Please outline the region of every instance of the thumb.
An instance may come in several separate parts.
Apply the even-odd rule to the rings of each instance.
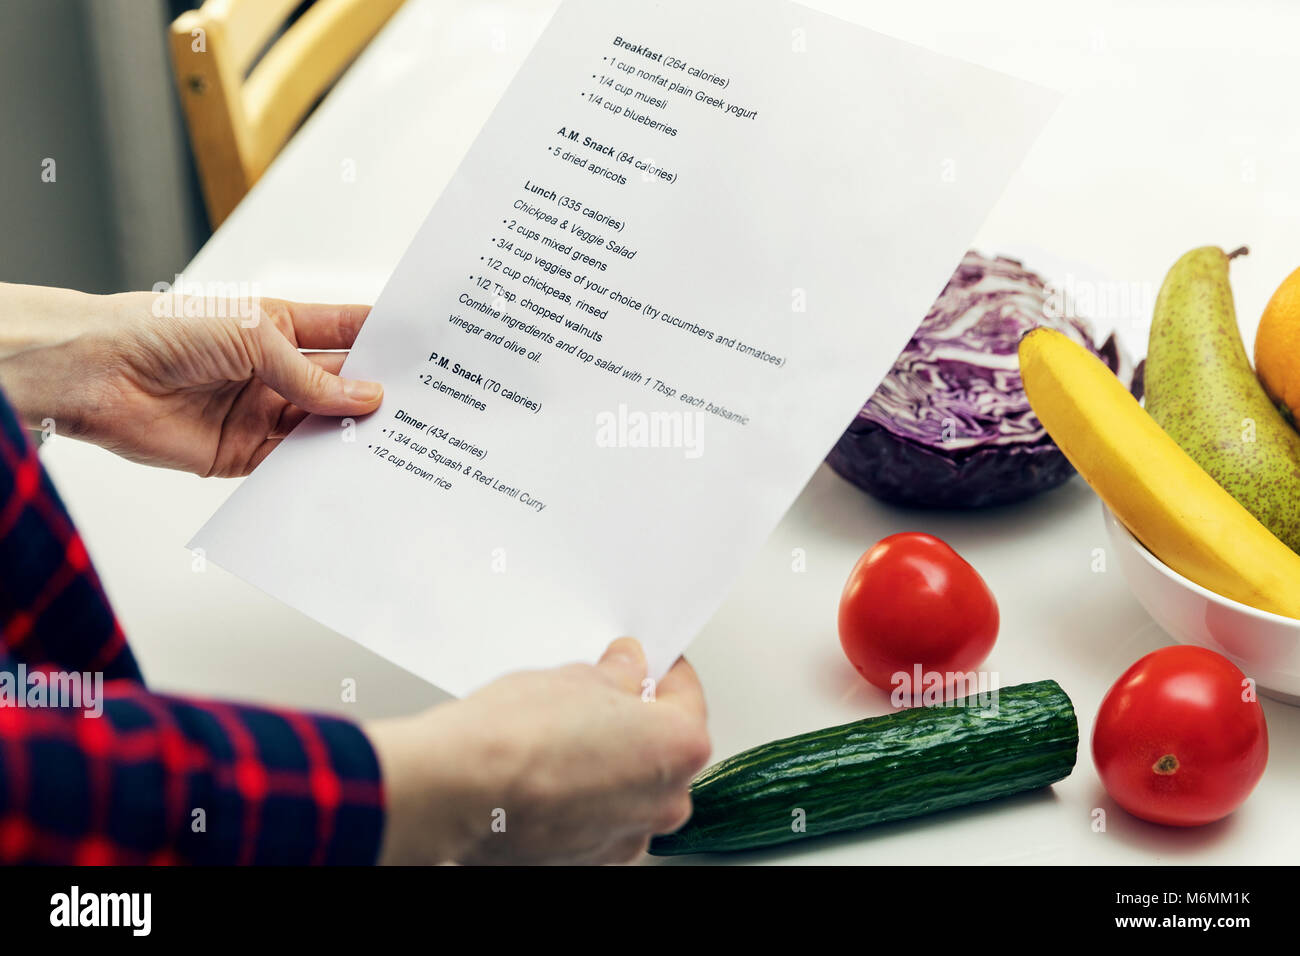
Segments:
[[[635,638],[623,637],[611,642],[596,666],[617,686],[631,693],[640,694],[642,682],[647,675],[647,662],[641,645]]]
[[[345,378],[327,371],[298,350],[271,322],[263,321],[258,325],[257,336],[259,348],[254,363],[255,374],[271,388],[293,404],[311,413],[327,415],[360,415],[375,411],[383,395],[382,386],[377,383]]]

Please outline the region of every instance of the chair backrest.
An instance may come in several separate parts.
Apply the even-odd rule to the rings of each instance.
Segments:
[[[215,229],[260,177],[312,107],[401,4],[404,0],[316,0],[285,30],[284,25],[303,0],[208,0],[198,9],[184,13],[171,24],[170,34],[173,63],[209,216]]]

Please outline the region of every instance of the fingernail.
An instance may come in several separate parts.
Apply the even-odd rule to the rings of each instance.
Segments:
[[[348,398],[355,401],[368,403],[376,400],[382,395],[382,387],[379,383],[357,380],[348,380],[345,386],[345,393]]]

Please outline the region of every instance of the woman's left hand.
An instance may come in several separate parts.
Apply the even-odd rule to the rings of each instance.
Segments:
[[[351,347],[369,311],[369,306],[304,304],[271,299],[225,300],[185,300],[144,292],[102,296],[24,286],[0,286],[0,349],[12,352],[0,361],[0,383],[29,426],[89,440],[135,461],[212,476],[247,475],[308,413],[356,417],[376,410],[383,395],[380,384],[339,377],[346,352]]]

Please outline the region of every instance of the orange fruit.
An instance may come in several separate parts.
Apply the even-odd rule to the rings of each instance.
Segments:
[[[1292,424],[1300,423],[1300,269],[1296,269],[1277,289],[1266,306],[1260,321],[1255,340],[1255,364],[1257,374],[1269,395],[1284,411],[1289,413]]]

